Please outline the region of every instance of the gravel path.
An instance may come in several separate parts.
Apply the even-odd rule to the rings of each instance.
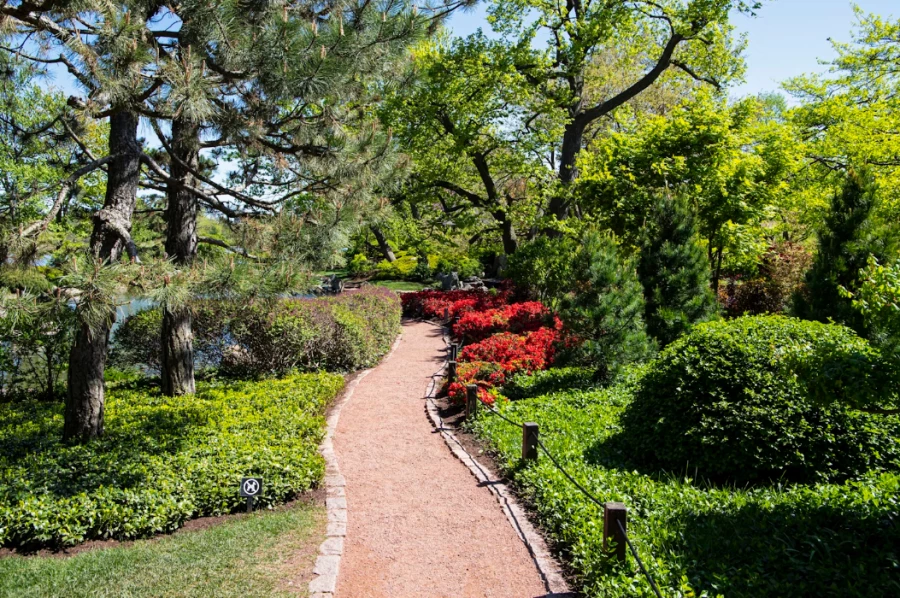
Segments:
[[[342,410],[333,444],[346,484],[348,523],[337,586],[336,598],[516,597],[526,598],[546,595],[544,585],[524,544],[519,540],[488,488],[480,487],[468,469],[452,455],[425,416],[423,394],[432,374],[439,369],[445,353],[440,328],[425,322],[404,323],[403,337],[393,354],[362,380],[350,402]]]

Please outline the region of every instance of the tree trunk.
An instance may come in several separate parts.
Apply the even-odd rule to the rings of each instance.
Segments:
[[[500,224],[502,236],[502,241],[504,249],[504,254],[508,256],[513,254],[516,252],[518,244],[517,237],[511,220],[506,213],[501,213],[502,215],[495,214],[495,218],[500,219]]]
[[[110,116],[109,151],[113,157],[108,166],[106,194],[103,208],[94,215],[90,249],[96,258],[113,263],[120,259],[125,242],[118,230],[130,231],[139,177],[141,149],[137,139],[138,115],[128,111],[120,111]],[[110,326],[115,317],[114,313],[108,314],[108,318],[92,327],[83,319],[79,310],[78,331],[69,356],[68,383],[64,420],[63,440],[85,441],[102,435],[104,418],[104,392],[103,381]]]
[[[583,136],[585,124],[577,117],[566,125],[560,153],[558,176],[564,191],[569,191],[571,184],[577,177],[576,160],[582,148]],[[548,207],[548,212],[559,220],[565,220],[568,216],[568,207],[569,199],[564,193],[551,198]]]
[[[382,231],[375,225],[369,225],[375,237],[381,251],[387,261],[392,263],[396,260],[395,256]]]
[[[165,306],[163,315],[161,369],[162,391],[167,397],[195,393],[192,322],[190,310],[188,306]],[[192,185],[194,176],[173,158],[170,170],[172,179],[167,186],[167,206],[166,217],[167,223],[166,254],[179,266],[190,267],[197,253],[197,226],[198,200],[194,194],[185,189],[184,184]],[[199,163],[199,125],[177,118],[172,122],[172,151],[180,161],[196,170]]]

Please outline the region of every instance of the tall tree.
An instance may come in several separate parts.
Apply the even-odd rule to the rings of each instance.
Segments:
[[[811,268],[807,274],[804,289],[796,296],[795,311],[799,317],[827,322],[832,319],[854,329],[863,335],[867,332],[862,314],[854,308],[850,298],[845,296],[841,289],[856,291],[860,271],[866,267],[869,258],[873,255],[878,259],[884,259],[890,239],[876,229],[875,223],[871,217],[877,203],[876,190],[870,174],[857,172],[851,169],[848,173],[842,190],[834,195],[830,211],[818,238],[818,249]]]
[[[489,220],[492,229],[498,230],[504,253],[512,255],[518,244],[518,227],[529,224],[535,211],[535,198],[549,178],[547,167],[542,161],[550,152],[555,126],[548,118],[535,114],[533,105],[537,98],[515,66],[514,58],[503,45],[476,34],[468,38],[419,47],[415,56],[415,76],[410,85],[396,91],[384,113],[384,119],[398,130],[404,146],[414,159],[414,184],[419,194],[440,197],[442,209],[448,218],[461,211],[473,211]]]
[[[644,231],[637,271],[644,290],[645,306],[645,320],[648,332],[663,347],[675,340],[690,329],[693,324],[708,320],[715,316],[717,309],[716,299],[709,287],[709,263],[699,239],[690,206],[681,198],[664,196],[656,204]]]
[[[558,177],[564,189],[578,177],[577,158],[584,145],[584,133],[590,125],[648,89],[669,69],[677,69],[690,78],[719,88],[740,73],[743,64],[735,58],[741,47],[731,40],[731,27],[728,22],[729,12],[734,9],[747,13],[757,8],[762,3],[730,0],[691,0],[582,2],[570,1],[563,4],[544,0],[498,0],[489,10],[491,23],[517,51],[517,68],[565,119],[557,165]],[[589,97],[586,93],[586,77],[595,56],[629,45],[635,36],[654,45],[652,50],[643,50],[650,56],[646,68],[619,88],[607,90],[608,95]],[[572,198],[561,191],[550,198],[548,213],[559,219],[567,217]],[[545,50],[530,50],[540,32],[548,40]]]

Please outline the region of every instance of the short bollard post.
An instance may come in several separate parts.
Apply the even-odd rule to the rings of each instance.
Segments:
[[[626,559],[626,549],[627,541],[625,535],[625,531],[627,528],[627,510],[624,504],[619,502],[608,502],[604,504],[604,527],[603,550],[610,555],[610,551],[607,540],[612,539],[615,543],[614,555],[617,561],[624,562]],[[621,527],[617,524],[621,521]]]
[[[466,419],[473,417],[477,412],[477,405],[479,401],[478,396],[478,387],[474,384],[467,385],[466,415]]]
[[[449,319],[449,311],[447,307],[445,307],[443,311],[443,320],[446,321]]]
[[[523,423],[522,450],[522,460],[538,460],[538,449],[539,427],[537,423],[529,422]]]
[[[452,383],[456,382],[457,376],[457,363],[454,359],[448,363],[448,383],[452,384]]]

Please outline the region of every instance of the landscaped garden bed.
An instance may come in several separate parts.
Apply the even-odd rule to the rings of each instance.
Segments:
[[[202,383],[194,396],[165,397],[155,390],[136,388],[109,391],[104,437],[84,446],[61,443],[62,404],[30,401],[0,404],[0,545],[23,547],[63,547],[91,539],[131,539],[174,530],[191,518],[235,512],[245,504],[237,489],[242,476],[261,476],[265,482],[257,503],[260,508],[282,502],[316,486],[324,475],[324,461],[317,451],[324,432],[325,408],[344,386],[341,374],[298,374],[275,380]]]
[[[612,381],[593,368],[566,363],[566,347],[577,341],[542,303],[515,303],[509,290],[496,294],[475,292],[423,293],[403,298],[408,312],[432,318],[452,317],[451,334],[467,343],[459,353],[458,380],[444,387],[450,403],[463,402],[466,384],[478,384],[480,398],[514,422],[538,422],[541,441],[564,469],[601,502],[624,502],[628,509],[628,532],[651,576],[667,596],[887,595],[898,591],[900,524],[896,516],[900,495],[900,417],[856,412],[843,397],[872,384],[866,364],[878,354],[848,328],[779,317],[744,318],[701,325],[648,363],[629,366]],[[651,596],[653,590],[631,556],[623,566],[603,551],[603,511],[541,452],[537,462],[522,462],[522,429],[483,409],[466,425],[495,455],[497,465],[513,482],[563,556],[586,596]]]

